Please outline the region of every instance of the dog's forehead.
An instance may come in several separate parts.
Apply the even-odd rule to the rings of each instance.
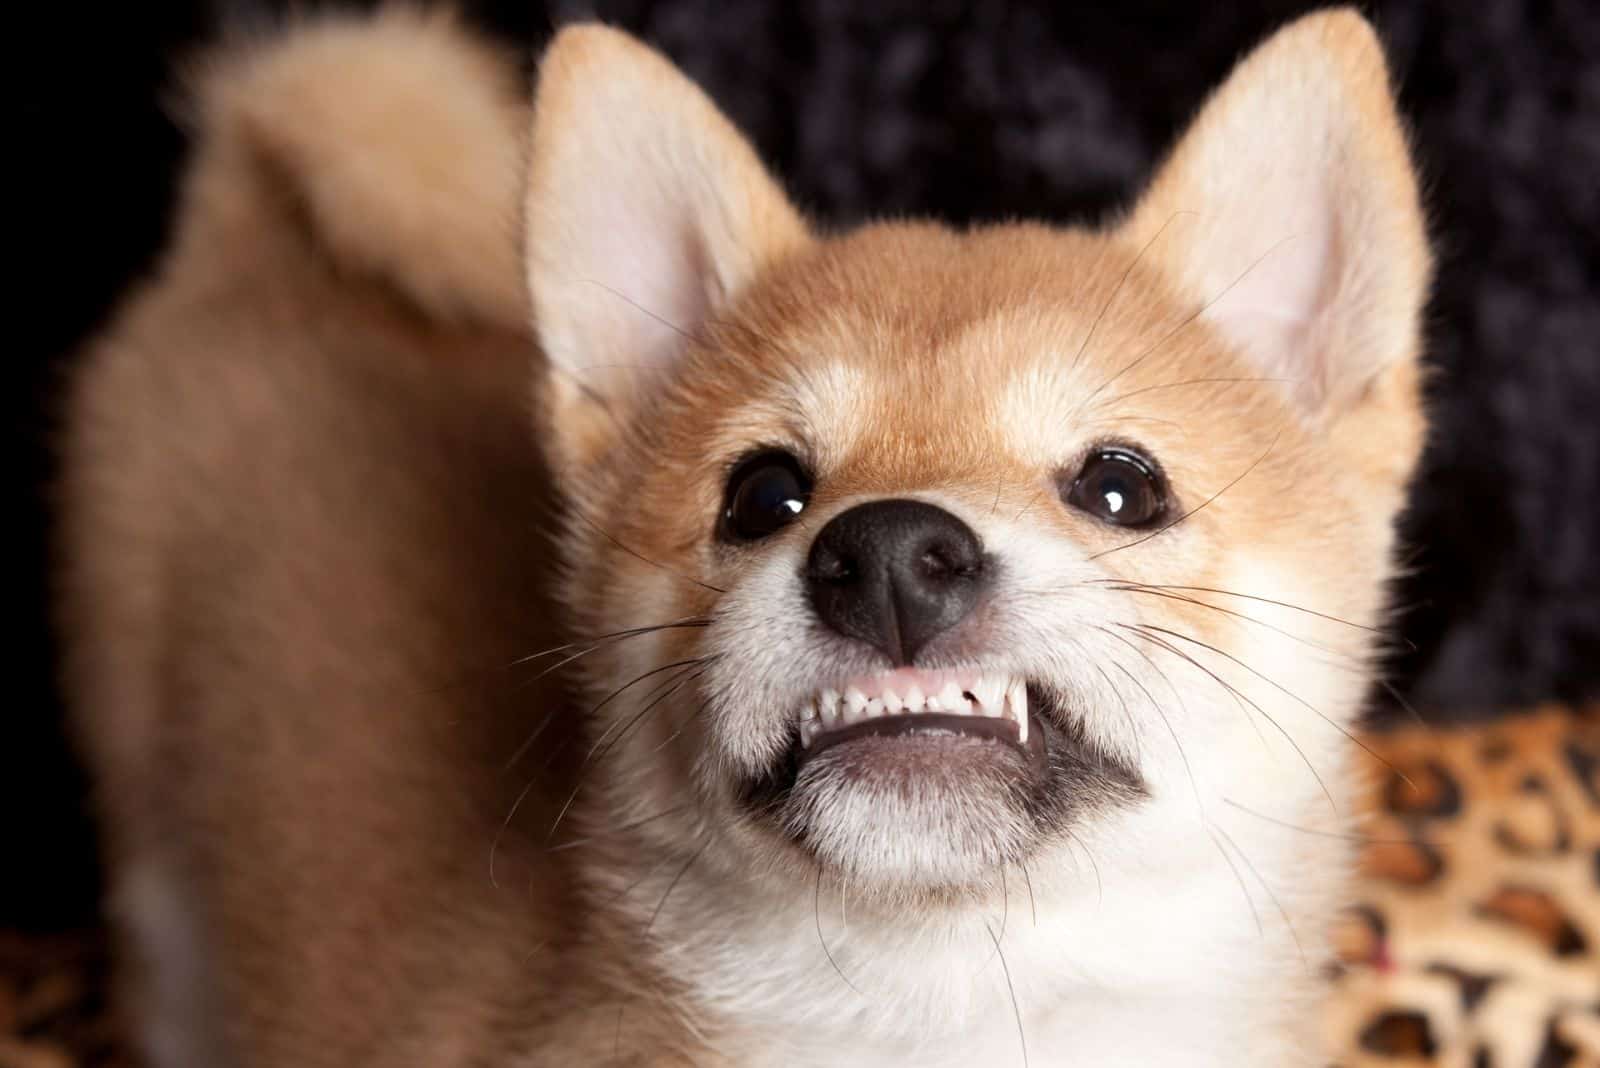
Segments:
[[[867,487],[994,477],[1008,470],[1026,478],[1068,461],[1087,435],[1107,436],[1119,425],[1154,425],[1153,407],[1169,417],[1185,398],[1138,393],[1164,381],[1217,374],[1214,348],[1173,334],[1158,352],[1144,352],[1184,319],[1185,309],[1167,297],[1158,276],[1131,251],[1098,234],[1033,226],[1010,226],[960,233],[928,224],[873,227],[831,242],[777,274],[746,305],[741,394],[729,399],[730,433],[756,439],[779,437],[803,444],[821,468],[837,473],[847,469]]]

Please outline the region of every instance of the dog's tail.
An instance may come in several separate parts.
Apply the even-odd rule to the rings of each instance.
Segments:
[[[212,195],[238,198],[244,185],[286,195],[296,218],[311,230],[313,241],[343,269],[378,277],[433,318],[528,330],[519,217],[528,117],[527,94],[514,61],[460,27],[450,14],[393,6],[374,15],[317,15],[271,29],[233,25],[234,40],[196,66],[190,94],[201,147],[196,180],[215,179]]]

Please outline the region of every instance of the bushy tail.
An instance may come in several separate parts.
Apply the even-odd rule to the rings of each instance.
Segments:
[[[372,15],[317,15],[272,28],[233,25],[234,41],[201,63],[193,89],[202,138],[232,150],[224,153],[287,187],[317,242],[343,268],[379,276],[436,318],[484,322],[521,331],[529,328],[520,252],[520,206],[528,115],[527,95],[514,61],[464,30],[450,14],[393,6]]]

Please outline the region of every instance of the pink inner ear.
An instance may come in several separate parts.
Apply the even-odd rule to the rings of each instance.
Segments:
[[[572,209],[588,235],[571,266],[594,291],[593,302],[612,305],[601,318],[612,327],[589,340],[603,343],[606,351],[591,351],[581,354],[595,370],[611,370],[622,364],[636,372],[651,372],[671,363],[682,346],[685,334],[697,334],[709,312],[708,265],[700,238],[682,216],[685,209],[643,189],[630,193],[606,188],[616,179],[598,178],[583,204]]]
[[[1325,369],[1318,339],[1322,319],[1334,312],[1340,291],[1341,260],[1338,209],[1320,180],[1298,190],[1269,191],[1245,218],[1252,220],[1232,236],[1220,235],[1229,247],[1228,260],[1241,264],[1229,279],[1212,270],[1208,280],[1219,288],[1204,315],[1267,376],[1289,379],[1292,390],[1318,392]]]

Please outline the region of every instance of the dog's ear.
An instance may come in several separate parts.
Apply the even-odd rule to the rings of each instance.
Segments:
[[[1284,28],[1246,58],[1204,107],[1122,229],[1123,236],[1161,264],[1188,301],[1267,376],[1282,377],[1311,422],[1327,422],[1354,407],[1392,369],[1411,383],[1431,266],[1417,184],[1393,101],[1382,48],[1369,25],[1352,10],[1340,9],[1306,17]]]
[[[552,373],[543,385],[554,460],[583,466],[605,452],[705,324],[763,268],[809,240],[804,223],[743,138],[699,89],[659,54],[624,34],[595,24],[563,29],[542,61],[535,100],[526,217],[527,266],[536,332]]]

